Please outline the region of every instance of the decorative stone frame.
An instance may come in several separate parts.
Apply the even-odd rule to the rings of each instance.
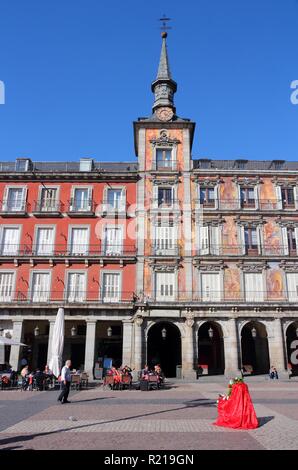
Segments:
[[[164,169],[172,171],[177,169],[177,152],[178,146],[181,142],[175,138],[170,138],[169,135],[168,130],[162,129],[159,134],[159,138],[150,140],[152,151],[152,170],[158,171],[157,164],[157,149],[162,149],[171,150],[172,154],[172,162],[173,162],[171,167],[166,168]]]

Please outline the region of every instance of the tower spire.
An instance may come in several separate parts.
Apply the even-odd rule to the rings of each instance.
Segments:
[[[152,82],[151,89],[155,96],[154,103],[152,108],[154,113],[161,107],[170,108],[175,114],[174,98],[174,94],[177,89],[177,84],[172,78],[170,69],[168,56],[166,38],[167,40],[167,32],[163,30],[161,35],[162,37],[162,44],[160,58],[156,80]],[[164,27],[163,29],[168,29],[168,27]],[[163,18],[163,20],[167,18]]]

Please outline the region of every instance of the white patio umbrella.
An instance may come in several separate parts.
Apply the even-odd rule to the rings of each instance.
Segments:
[[[19,342],[9,338],[3,337],[0,336],[0,345],[12,345],[27,346],[26,344]]]
[[[62,357],[64,345],[64,309],[59,307],[54,326],[50,350],[51,352],[51,358],[49,362],[49,368],[53,373],[55,377],[58,377],[59,375],[62,364]]]

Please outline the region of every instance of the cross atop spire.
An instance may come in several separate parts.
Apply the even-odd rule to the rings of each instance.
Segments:
[[[166,41],[167,37],[167,32],[164,30],[170,29],[165,22],[170,20],[164,16],[160,21],[163,21],[162,34],[162,44],[159,65],[156,80],[152,82],[151,89],[155,96],[153,107],[154,114],[158,108],[163,107],[171,108],[174,114],[175,113],[174,98],[174,94],[177,89],[177,84],[172,78],[170,70]]]

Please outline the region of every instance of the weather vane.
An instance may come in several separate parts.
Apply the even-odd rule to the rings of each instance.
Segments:
[[[164,14],[162,18],[161,18],[158,20],[162,22],[162,24],[160,28],[162,32],[166,34],[166,31],[171,30],[169,29],[173,29],[169,26],[168,27],[168,22],[172,19],[168,17]]]

